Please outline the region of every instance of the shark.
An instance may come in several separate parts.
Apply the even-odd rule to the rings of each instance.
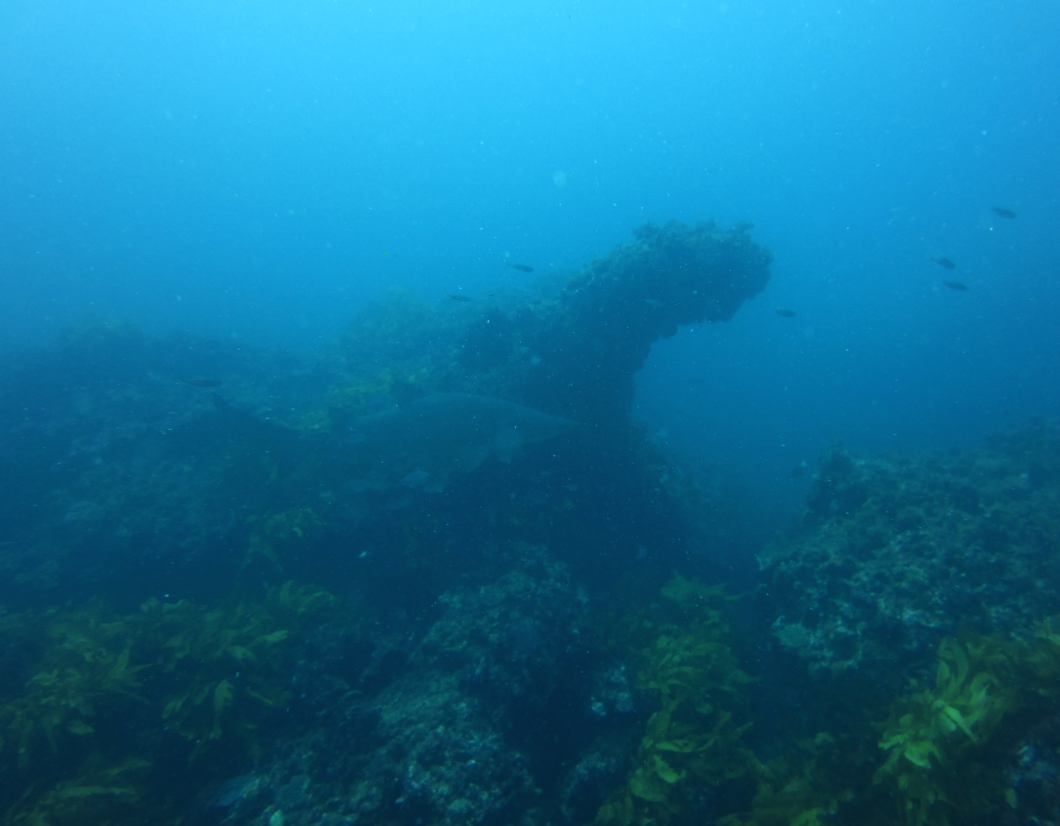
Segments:
[[[421,397],[405,404],[352,419],[333,442],[331,460],[348,480],[347,490],[381,490],[398,487],[415,489],[430,493],[442,491],[454,476],[471,472],[489,460],[512,461],[529,445],[553,438],[580,426],[578,422],[498,398],[465,393],[435,392]]]

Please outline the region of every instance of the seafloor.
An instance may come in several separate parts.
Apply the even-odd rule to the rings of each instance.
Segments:
[[[151,337],[128,325],[89,321],[45,349],[10,357],[0,376],[0,805],[8,824],[376,824],[380,826],[640,824],[1051,824],[1060,817],[1060,426],[1033,420],[972,450],[862,458],[834,445],[822,458],[803,509],[785,530],[764,537],[734,470],[688,466],[631,422],[632,380],[654,341],[691,322],[724,322],[768,282],[770,257],[747,230],[673,224],[640,228],[635,238],[565,280],[517,293],[426,302],[400,292],[362,312],[332,347],[300,356],[185,335]]]

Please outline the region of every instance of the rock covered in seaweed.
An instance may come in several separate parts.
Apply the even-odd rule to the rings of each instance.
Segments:
[[[414,384],[421,393],[439,389],[498,396],[584,422],[613,422],[627,416],[633,397],[633,376],[643,364],[655,340],[676,334],[679,325],[730,320],[743,302],[761,291],[768,281],[771,252],[751,240],[747,223],[724,232],[708,221],[691,226],[673,220],[662,227],[649,223],[635,231],[636,242],[619,245],[561,284],[545,284],[537,294],[501,298],[484,309],[465,303],[433,312],[404,295],[361,315],[342,343],[351,371],[365,383],[378,385],[379,370],[397,367],[399,390]]]
[[[649,223],[635,231],[637,242],[617,247],[610,254],[594,261],[567,283],[551,316],[542,318],[537,337],[542,364],[533,376],[530,393],[555,399],[570,416],[603,421],[626,412],[633,398],[632,376],[642,367],[654,340],[675,335],[679,325],[730,320],[742,303],[762,290],[768,281],[771,252],[750,240],[748,223],[724,232],[712,222],[699,222],[693,227],[673,220],[662,227]]]
[[[941,639],[966,627],[982,633],[1026,633],[1038,619],[1060,611],[1060,427],[1039,420],[993,440],[981,449],[857,459],[837,447],[824,456],[809,497],[801,528],[793,537],[774,544],[759,557],[763,583],[760,596],[779,643],[815,669],[860,669],[887,681],[928,668]]]
[[[591,710],[589,698],[593,673],[584,634],[589,605],[562,565],[548,559],[539,548],[524,547],[518,568],[490,582],[455,589],[442,597],[443,613],[417,643],[405,666],[379,691],[356,689],[363,683],[343,681],[327,658],[301,665],[297,682],[306,719],[316,720],[263,771],[253,793],[238,804],[226,822],[266,824],[279,810],[288,825],[329,822],[469,824],[513,822],[550,823],[548,811],[585,796],[584,784],[600,784],[599,767],[592,773],[575,760],[606,727]],[[576,755],[569,766],[555,762],[556,751]],[[613,755],[608,765],[615,774],[624,768],[622,758]],[[565,750],[553,741],[557,732],[571,740]]]
[[[8,360],[0,371],[0,517],[6,532],[0,552],[0,597],[9,605],[31,604],[42,591],[57,594],[57,600],[132,590],[131,603],[168,591],[198,593],[203,584],[219,581],[225,591],[234,564],[233,549],[245,542],[243,526],[248,515],[261,512],[289,472],[293,451],[257,449],[253,436],[218,412],[215,395],[235,398],[260,421],[277,420],[277,399],[284,415],[296,417],[320,403],[322,389],[318,363],[241,344],[180,334],[152,338],[131,325],[92,323],[67,333],[55,346]],[[212,376],[224,384],[219,390],[187,377]]]

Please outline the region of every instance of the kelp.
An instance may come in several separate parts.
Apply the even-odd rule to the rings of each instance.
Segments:
[[[881,824],[901,823],[910,826],[971,826],[1020,803],[1006,772],[1015,741],[1031,722],[1055,711],[1057,678],[1060,674],[1060,639],[1051,620],[1041,624],[1033,641],[970,633],[941,641],[933,686],[912,685],[913,691],[892,701],[886,720],[874,726],[879,734],[874,743],[861,732],[821,733],[779,757],[753,767],[758,788],[748,812],[723,818],[720,826],[781,826],[788,823],[809,826],[826,823]]]
[[[166,801],[179,796],[179,782],[193,789],[217,773],[252,767],[264,746],[278,731],[289,696],[287,685],[291,647],[306,629],[338,614],[341,604],[327,591],[289,582],[256,598],[236,594],[211,608],[184,600],[172,602],[150,599],[132,614],[118,615],[98,600],[79,607],[3,616],[0,630],[27,641],[35,659],[19,694],[0,698],[0,800],[9,823],[143,822],[148,813],[154,823],[178,817]],[[163,751],[169,763],[184,761],[170,775],[153,763]]]
[[[155,670],[173,677],[172,689],[163,697],[162,718],[167,726],[194,746],[188,757],[190,762],[201,758],[223,741],[226,747],[256,758],[261,744],[257,732],[265,717],[284,707],[289,696],[286,687],[284,650],[290,645],[292,631],[305,627],[301,619],[308,613],[318,613],[336,604],[329,593],[289,583],[269,591],[263,602],[237,600],[209,612],[187,601],[166,604],[152,599],[141,608],[151,633],[146,646],[156,653]]]
[[[913,826],[945,826],[975,823],[1001,808],[1018,806],[1018,797],[1004,771],[1013,741],[1034,721],[1056,711],[1060,670],[1060,636],[1055,629],[1056,620],[1050,618],[1038,624],[1033,640],[968,634],[962,639],[945,639],[940,645],[935,685],[895,700],[878,745],[888,755],[874,778],[897,803],[896,821]]]
[[[458,339],[463,332],[468,305],[462,311],[446,305],[434,306],[406,291],[394,289],[382,300],[362,309],[348,326],[341,337],[339,349],[343,364],[343,377],[332,390],[329,406],[329,420],[332,427],[340,426],[351,417],[374,412],[373,407],[382,396],[402,402],[437,389],[441,380],[451,369],[459,350]]]
[[[1060,617],[1040,622],[1030,639],[969,634],[941,641],[933,682],[914,685],[885,711],[865,708],[865,729],[817,733],[766,759],[751,751],[751,677],[740,667],[725,609],[731,598],[721,589],[676,576],[661,590],[659,600],[611,624],[614,646],[636,665],[636,690],[651,710],[626,780],[599,809],[595,823],[626,826],[710,822],[725,826],[759,826],[902,823],[911,826],[964,826],[998,819],[1010,808],[1025,822],[1038,815],[1047,820],[1052,800],[1013,779],[1014,754],[1034,723],[1056,715],[1060,698]],[[329,592],[290,582],[255,594],[239,593],[211,606],[152,598],[131,614],[118,614],[99,601],[50,611],[0,615],[0,635],[21,655],[0,685],[0,803],[10,824],[179,822],[185,801],[214,778],[252,769],[263,749],[283,730],[292,648],[308,627],[349,616]],[[295,542],[316,524],[310,512],[292,511],[266,519],[259,528],[272,542]]]
[[[756,789],[749,811],[725,816],[718,822],[720,826],[820,826],[835,822],[841,807],[854,799],[859,775],[870,761],[857,737],[849,735],[837,738],[826,732],[820,732],[816,736],[799,741],[784,754],[765,763],[755,761],[753,767]]]
[[[312,508],[300,507],[266,514],[262,516],[252,516],[248,521],[250,532],[247,551],[243,565],[244,571],[263,558],[276,570],[282,571],[282,559],[305,542],[317,537],[325,527],[325,523]]]
[[[105,768],[86,768],[83,774],[75,779],[58,781],[54,787],[31,799],[31,793],[24,796],[19,805],[12,807],[4,821],[19,826],[77,826],[88,823],[99,824],[143,822],[143,794],[151,764],[145,760],[132,758],[118,765]],[[172,822],[176,822],[176,818],[166,818]]]
[[[743,710],[743,688],[752,680],[739,666],[728,644],[729,626],[721,609],[729,599],[721,587],[713,587],[676,575],[661,591],[664,601],[657,616],[635,618],[626,629],[638,658],[637,689],[653,698],[658,707],[648,720],[634,766],[624,786],[598,810],[597,824],[666,824],[689,813],[700,790],[742,777],[755,762],[753,754],[742,743],[741,737],[750,725]]]
[[[823,732],[787,747],[782,754],[763,761],[754,753],[743,736],[751,724],[746,694],[751,678],[741,670],[730,646],[730,632],[721,609],[727,598],[721,590],[676,576],[663,590],[664,601],[654,612],[642,610],[626,621],[624,637],[639,659],[637,688],[656,703],[626,782],[599,810],[595,823],[625,826],[716,821],[721,826],[822,826],[827,823],[902,824],[909,826],[968,826],[1001,817],[1006,809],[1018,810],[1023,817],[1049,814],[1052,802],[1015,789],[1012,770],[1016,745],[1036,723],[1057,714],[1060,700],[1060,617],[1039,622],[1031,639],[967,633],[941,641],[933,685],[912,684],[912,691],[892,701],[884,721],[857,731]],[[865,715],[879,715],[879,709],[865,708]]]

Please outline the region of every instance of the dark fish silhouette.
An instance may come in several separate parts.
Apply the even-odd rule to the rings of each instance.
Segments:
[[[808,465],[806,461],[803,461],[791,471],[790,478],[795,479],[802,477],[808,472]]]
[[[462,294],[454,294],[446,293],[447,297],[460,302],[468,302],[472,300],[469,296]]]
[[[506,463],[518,456],[526,446],[560,435],[579,426],[576,422],[500,399],[460,393],[431,393],[405,405],[352,419],[340,441],[330,445],[329,455],[336,468],[349,479],[348,488],[351,492],[374,490],[413,488],[429,493],[442,491],[450,479],[473,471],[491,457]]]
[[[508,266],[521,272],[530,273],[534,271],[533,267],[523,264],[519,264],[515,263],[505,262],[507,267]]]
[[[783,308],[777,308],[776,311],[777,315],[787,318],[792,318],[797,316],[796,312],[792,310]]]
[[[956,265],[954,261],[948,258],[943,257],[939,258],[930,259],[944,268],[950,270],[956,269]]]
[[[992,207],[992,211],[999,216],[1008,219],[1015,219],[1018,214],[1014,211],[1006,208],[994,206]]]
[[[191,386],[202,388],[217,388],[223,386],[223,382],[219,379],[187,377],[178,377],[178,381]]]
[[[943,282],[944,286],[956,291],[967,291],[969,286],[959,281],[952,280],[948,280]]]

